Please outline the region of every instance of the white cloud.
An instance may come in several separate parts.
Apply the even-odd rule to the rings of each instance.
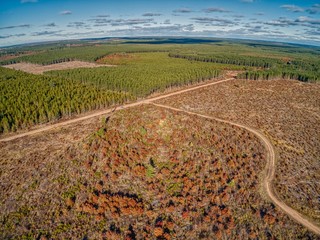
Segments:
[[[253,0],[241,0],[241,2],[248,3],[253,3],[255,1]]]
[[[286,9],[287,11],[296,12],[304,12],[304,9],[298,6],[294,5],[283,5],[279,7]]]
[[[145,13],[141,16],[148,17],[160,16],[163,14],[158,13],[154,13],[148,12],[149,13]]]
[[[209,13],[227,13],[231,11],[227,10],[226,10],[222,8],[208,7],[210,8],[203,9],[204,12]]]
[[[307,9],[306,11],[310,14],[316,14],[320,13],[320,4],[314,4],[312,7]]]
[[[0,27],[0,30],[7,29],[22,28],[28,28],[32,25],[28,24],[20,24],[22,25],[18,25],[10,26]]]
[[[193,12],[193,10],[189,8],[181,8],[173,10],[174,13],[189,13]]]
[[[24,3],[35,3],[39,1],[37,0],[22,0],[19,2]]]
[[[72,12],[68,10],[63,10],[65,11],[61,11],[60,14],[61,15],[71,15],[72,13]]]
[[[299,18],[295,20],[295,22],[306,23],[312,24],[315,25],[320,25],[320,19],[309,18],[309,17],[304,16],[300,16]]]

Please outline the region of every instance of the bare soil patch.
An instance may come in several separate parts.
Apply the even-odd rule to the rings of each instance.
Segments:
[[[303,83],[296,81],[257,81],[235,80],[214,86],[162,100],[158,102],[164,104],[194,112],[207,114],[220,118],[244,124],[261,130],[272,142],[278,154],[274,187],[279,198],[288,205],[312,219],[320,225],[320,167],[319,163],[320,149],[320,85]]]
[[[111,67],[111,65],[93,63],[80,61],[69,61],[71,62],[66,62],[48,65],[41,65],[29,63],[18,63],[14,64],[6,65],[4,67],[22,71],[35,74],[43,74],[44,72],[56,70],[62,70],[80,68],[86,68],[107,67]]]
[[[32,55],[40,52],[27,51],[22,53],[16,54],[10,54],[2,56],[0,56],[0,61],[3,61],[12,59],[23,56],[27,56]]]

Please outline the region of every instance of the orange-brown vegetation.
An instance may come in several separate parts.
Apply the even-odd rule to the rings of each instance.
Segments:
[[[320,189],[320,171],[319,167],[320,145],[320,97],[320,85],[283,80],[275,81],[254,81],[236,80],[227,83],[199,90],[161,101],[162,104],[166,104],[191,111],[207,114],[220,118],[244,124],[260,130],[268,137],[276,148],[278,156],[277,155],[276,175],[274,183],[277,196],[284,201],[290,206],[313,219],[316,222],[320,224],[320,207],[319,203]]]
[[[174,112],[147,105],[120,111],[111,116],[108,124],[101,124],[97,131],[75,144],[68,144],[75,137],[90,132],[94,126],[99,126],[97,120],[76,126],[67,126],[62,129],[1,144],[1,176],[1,238],[50,238],[61,239],[65,238],[114,239],[236,239],[266,239],[292,237],[303,238],[314,238],[315,236],[291,220],[269,202],[264,200],[259,193],[260,185],[260,175],[265,166],[265,150],[257,138],[252,134],[239,128],[189,115]]]

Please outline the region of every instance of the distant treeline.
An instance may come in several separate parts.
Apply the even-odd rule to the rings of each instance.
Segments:
[[[265,70],[263,71],[249,71],[242,73],[237,76],[237,78],[243,79],[256,80],[266,80],[279,79],[283,79],[298,80],[303,82],[318,81],[320,80],[320,75],[316,73],[312,72],[306,73],[307,72],[303,72],[284,70]]]
[[[43,61],[36,63],[42,65],[47,65],[60,63],[73,61],[77,59],[74,58],[62,58],[58,59],[55,59],[47,61]],[[28,57],[22,57],[20,58],[14,59],[3,61],[0,65],[5,66],[5,65],[14,64],[22,62],[25,62],[32,63],[32,61],[28,61]]]
[[[109,54],[116,53],[127,52],[125,53],[144,52],[162,52],[171,50],[175,46],[169,45],[165,45],[161,46],[155,45],[146,45],[142,44],[138,45],[131,45],[127,44],[121,45],[115,45],[103,44],[105,45],[91,46],[67,47],[56,49],[50,49],[31,55],[26,56],[22,56],[12,59],[0,61],[0,65],[6,65],[21,62],[25,62],[38,64],[43,65],[48,65],[56,63],[65,62],[75,60],[94,62],[99,59]]]
[[[228,64],[245,66],[254,67],[270,68],[276,65],[277,64],[281,63],[281,61],[277,59],[272,59],[260,57],[249,56],[233,55],[227,54],[211,55],[207,55],[203,56],[203,55],[192,54],[170,53],[169,55],[170,57],[187,59],[191,61],[197,61],[206,62],[217,63]]]
[[[196,61],[218,63],[224,64],[239,65],[258,68],[255,70],[248,70],[247,72],[243,73],[238,76],[239,78],[254,79],[273,79],[277,78],[286,79],[294,79],[305,82],[310,81],[318,81],[320,77],[320,60],[281,60],[277,59],[260,57],[252,56],[234,55],[230,54],[208,55],[204,55],[176,53],[170,53],[169,56],[175,58],[180,58],[187,59],[190,61]]]
[[[242,78],[254,80],[259,80],[282,79],[292,79],[301,81],[306,82],[312,82],[320,80],[320,61],[296,60],[292,60],[286,64],[278,65],[270,69],[261,70],[255,71],[248,71],[239,75],[238,74],[238,78]]]

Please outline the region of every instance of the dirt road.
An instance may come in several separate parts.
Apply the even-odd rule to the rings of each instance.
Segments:
[[[50,125],[23,133],[0,139],[0,142],[5,142],[14,140],[23,137],[39,133],[67,125],[88,119],[99,116],[107,114],[113,111],[114,107],[109,109],[103,110],[81,117],[80,117],[73,119]],[[130,108],[138,105],[158,100],[172,96],[181,94],[187,92],[206,87],[232,80],[234,80],[234,78],[230,78],[215,82],[213,82],[196,86],[170,93],[151,98],[147,99],[143,99],[143,100],[128,104],[123,105],[119,107],[117,107],[117,110]]]
[[[197,116],[200,117],[228,124],[242,128],[256,135],[261,141],[265,146],[267,150],[267,157],[266,176],[263,182],[264,191],[276,205],[292,218],[307,228],[315,233],[320,235],[320,228],[316,225],[311,222],[306,218],[277,198],[275,194],[272,186],[272,182],[274,177],[275,171],[275,163],[276,157],[274,148],[270,141],[259,131],[247,126],[229,121],[209,116],[188,111],[164,105],[153,103],[150,100],[150,104],[160,107],[175,111]]]
[[[229,81],[234,80],[234,78],[229,78],[224,80],[219,81],[205,84],[166,94],[132,103],[121,106],[117,108],[117,110],[130,108],[142,104],[152,104],[156,106],[188,114],[195,115],[200,117],[217,121],[233,125],[247,130],[251,132],[257,136],[265,146],[267,150],[267,155],[268,159],[266,169],[266,176],[263,182],[264,190],[271,200],[288,215],[295,220],[307,228],[315,233],[320,235],[320,228],[311,222],[306,218],[277,198],[275,194],[272,186],[272,182],[274,177],[275,169],[275,162],[276,158],[274,148],[270,141],[259,131],[247,126],[229,121],[220,119],[214,117],[179,109],[164,105],[156,104],[152,102],[154,101],[191,91],[209,86],[218,84]],[[85,120],[91,118],[107,114],[113,111],[113,109],[107,109],[85,116],[55,124],[50,125],[39,129],[34,130],[24,133],[1,139],[0,138],[0,142],[4,142],[13,140],[19,138],[39,133],[70,124]]]

